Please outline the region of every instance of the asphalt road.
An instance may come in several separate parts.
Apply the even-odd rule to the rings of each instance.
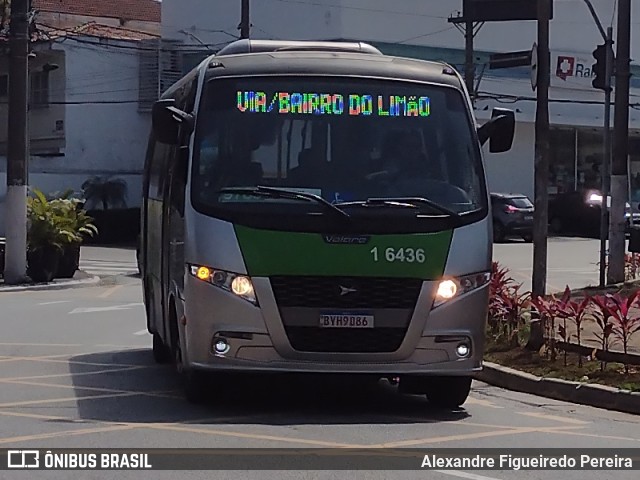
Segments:
[[[172,368],[153,364],[150,337],[146,332],[139,279],[121,276],[113,277],[110,285],[65,290],[12,293],[0,293],[0,448],[118,448],[189,447],[262,448],[370,446],[396,448],[562,448],[627,447],[640,448],[640,417],[590,408],[502,390],[475,382],[471,397],[460,411],[442,413],[431,408],[424,398],[398,395],[389,384],[371,385],[318,378],[231,379],[213,386],[214,399],[208,405],[194,406],[185,401]],[[533,479],[555,480],[638,479],[638,472],[527,471],[307,472],[282,471],[98,472],[0,472],[0,479],[27,478],[66,479],[130,478],[185,479],[413,478],[490,480]]]
[[[589,286],[597,286],[599,282],[599,267],[600,241],[596,239],[569,237],[549,237],[547,244],[547,293],[555,293],[564,291],[566,284],[573,288],[581,288]],[[517,282],[523,284],[523,291],[531,289],[533,254],[533,244],[527,244],[520,240],[511,240],[504,243],[494,244],[494,260],[498,261],[501,265],[509,268],[512,278]]]

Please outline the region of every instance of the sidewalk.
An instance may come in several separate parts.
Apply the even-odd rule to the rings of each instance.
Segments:
[[[0,292],[13,292],[39,290],[52,290],[66,288],[76,288],[97,285],[107,277],[114,277],[118,275],[138,275],[135,246],[107,246],[90,245],[81,247],[80,268],[71,279],[55,279],[49,283],[29,283],[17,285],[6,285],[2,277],[3,267],[0,271]]]
[[[101,279],[97,276],[91,275],[78,269],[73,278],[67,279],[55,279],[49,283],[28,283],[16,285],[9,285],[5,284],[4,280],[0,275],[0,293],[7,292],[14,292],[38,290],[52,290],[66,288],[74,288],[98,285]]]

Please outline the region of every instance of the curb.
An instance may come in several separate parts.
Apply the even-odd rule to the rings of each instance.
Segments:
[[[473,378],[491,385],[510,390],[593,407],[633,414],[640,415],[640,392],[633,392],[603,385],[583,383],[551,378],[544,378],[489,362],[484,362],[483,371],[477,373]]]
[[[101,282],[101,278],[97,276],[91,276],[91,277],[80,279],[39,284],[30,284],[10,286],[0,286],[0,293],[7,292],[38,291],[56,290],[65,289],[78,288],[90,286],[96,286]]]

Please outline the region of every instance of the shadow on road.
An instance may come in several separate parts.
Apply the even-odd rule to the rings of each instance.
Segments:
[[[150,349],[106,352],[76,356],[70,359],[69,366],[77,398],[97,395],[101,397],[78,401],[78,409],[81,419],[111,422],[146,422],[155,423],[188,422],[203,424],[247,423],[271,425],[322,425],[430,423],[461,420],[470,416],[464,408],[454,411],[442,411],[431,407],[424,396],[398,394],[397,389],[386,380],[355,377],[340,377],[324,375],[253,375],[211,376],[210,400],[204,405],[194,405],[187,402],[183,395],[179,377],[172,365],[155,365]],[[101,373],[89,374],[98,369]],[[127,365],[134,367],[127,370]]]

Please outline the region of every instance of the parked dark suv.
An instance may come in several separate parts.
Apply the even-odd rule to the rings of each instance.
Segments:
[[[600,232],[600,223],[602,199],[602,195],[598,190],[590,189],[582,189],[575,191],[571,191],[554,195],[550,198],[548,211],[549,225],[549,232],[553,234],[582,234],[599,238]],[[631,225],[640,225],[640,213],[632,212],[630,204],[626,203],[625,210],[625,218],[626,232],[629,233]],[[607,207],[611,207],[611,197],[607,196]]]
[[[491,193],[491,197],[493,218],[493,231],[494,241],[498,242],[502,242],[509,236],[517,236],[522,238],[527,242],[532,242],[533,238],[533,224],[534,206],[528,197],[522,194]]]

